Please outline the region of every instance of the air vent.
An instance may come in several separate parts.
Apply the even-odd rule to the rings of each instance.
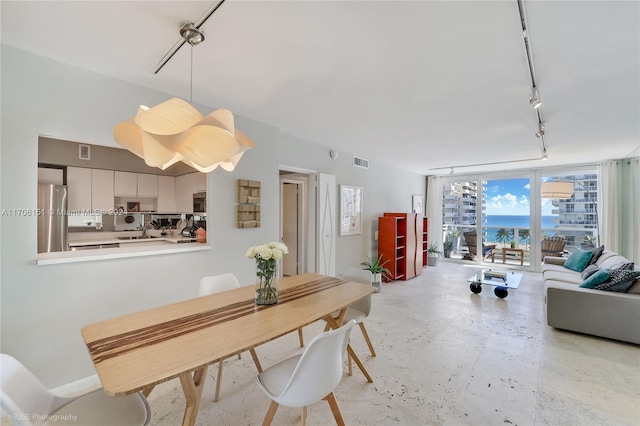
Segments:
[[[90,146],[88,145],[79,144],[79,159],[84,160],[90,160]]]
[[[353,166],[359,167],[367,169],[369,168],[369,161],[365,159],[354,156],[353,157]]]

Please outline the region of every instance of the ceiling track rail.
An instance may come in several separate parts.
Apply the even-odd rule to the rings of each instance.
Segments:
[[[541,106],[535,109],[536,116],[538,123],[538,133],[535,135],[540,139],[541,147],[541,157],[510,160],[497,162],[480,163],[474,164],[457,165],[428,169],[433,171],[440,170],[450,170],[452,174],[454,169],[504,164],[543,160],[547,158],[547,150],[546,139],[544,129],[544,123]],[[525,15],[523,0],[516,0],[519,14],[519,19],[521,27],[529,74],[532,90],[538,90],[531,47]]]
[[[527,61],[529,74],[532,88],[532,91],[536,91],[539,96],[539,90],[536,77],[534,63],[531,48],[531,42],[529,37],[529,33],[526,21],[524,6],[524,0],[516,0],[518,8],[520,22]],[[546,139],[544,131],[539,137],[541,142],[542,159],[546,159],[547,155]],[[544,125],[543,115],[541,110],[541,106],[535,110],[538,123],[538,128],[541,129]]]
[[[154,74],[157,74],[169,61],[186,42],[185,38],[181,38],[164,56],[159,62],[154,69]],[[226,0],[220,0],[196,23],[193,25],[198,29],[213,15]]]

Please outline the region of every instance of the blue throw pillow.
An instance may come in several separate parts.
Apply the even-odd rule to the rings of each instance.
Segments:
[[[584,281],[579,287],[593,289],[594,287],[603,283],[609,280],[610,275],[610,271],[607,269],[600,269]]]
[[[593,254],[592,251],[578,250],[570,254],[569,258],[565,261],[564,267],[572,270],[578,272],[582,272],[586,267],[589,263]]]

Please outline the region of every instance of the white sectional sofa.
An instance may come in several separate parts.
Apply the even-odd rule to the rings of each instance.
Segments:
[[[545,297],[547,320],[548,325],[557,328],[633,343],[640,344],[640,278],[636,279],[631,287],[626,293],[585,288],[581,288],[580,284],[584,281],[580,273],[564,267],[565,258],[547,256],[544,260],[543,269],[543,277],[545,285]],[[626,258],[614,252],[605,250],[599,258],[596,263],[600,269],[610,269],[620,264],[629,262]]]

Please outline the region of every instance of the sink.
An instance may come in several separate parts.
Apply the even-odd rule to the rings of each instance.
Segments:
[[[145,239],[160,238],[156,236],[150,236],[146,235],[148,236],[131,236],[117,237],[117,239],[122,240],[134,240]]]

